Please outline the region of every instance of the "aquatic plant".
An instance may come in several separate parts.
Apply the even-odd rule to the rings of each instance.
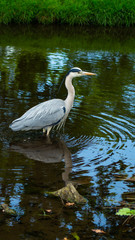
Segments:
[[[119,210],[116,214],[116,215],[123,216],[135,216],[135,210],[134,209],[126,208],[121,208],[123,209],[119,209]]]

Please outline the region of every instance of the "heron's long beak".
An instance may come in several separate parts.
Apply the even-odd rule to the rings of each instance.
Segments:
[[[97,75],[95,73],[87,72],[83,72],[83,75]]]

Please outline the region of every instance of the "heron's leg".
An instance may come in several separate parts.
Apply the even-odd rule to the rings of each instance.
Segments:
[[[47,128],[47,136],[49,136],[50,131],[52,127],[51,126]]]

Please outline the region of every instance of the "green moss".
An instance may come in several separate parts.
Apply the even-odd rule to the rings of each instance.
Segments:
[[[121,1],[115,0],[80,0],[78,1],[76,0],[20,0],[0,0],[0,23],[4,23],[7,24],[13,22],[19,23],[23,23],[38,22],[43,24],[54,23],[67,23],[72,25],[75,24],[80,24],[78,25],[87,24],[101,25],[105,26],[107,25],[110,26],[123,25],[130,26],[135,24],[135,1],[129,0],[119,0]]]

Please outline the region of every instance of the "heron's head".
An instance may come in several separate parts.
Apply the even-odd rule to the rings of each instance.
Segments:
[[[82,71],[81,69],[77,67],[73,67],[71,70],[70,69],[67,75],[68,76],[69,74],[72,78],[77,77],[88,75],[92,75],[90,76],[95,75],[96,75],[96,74],[89,72]]]

